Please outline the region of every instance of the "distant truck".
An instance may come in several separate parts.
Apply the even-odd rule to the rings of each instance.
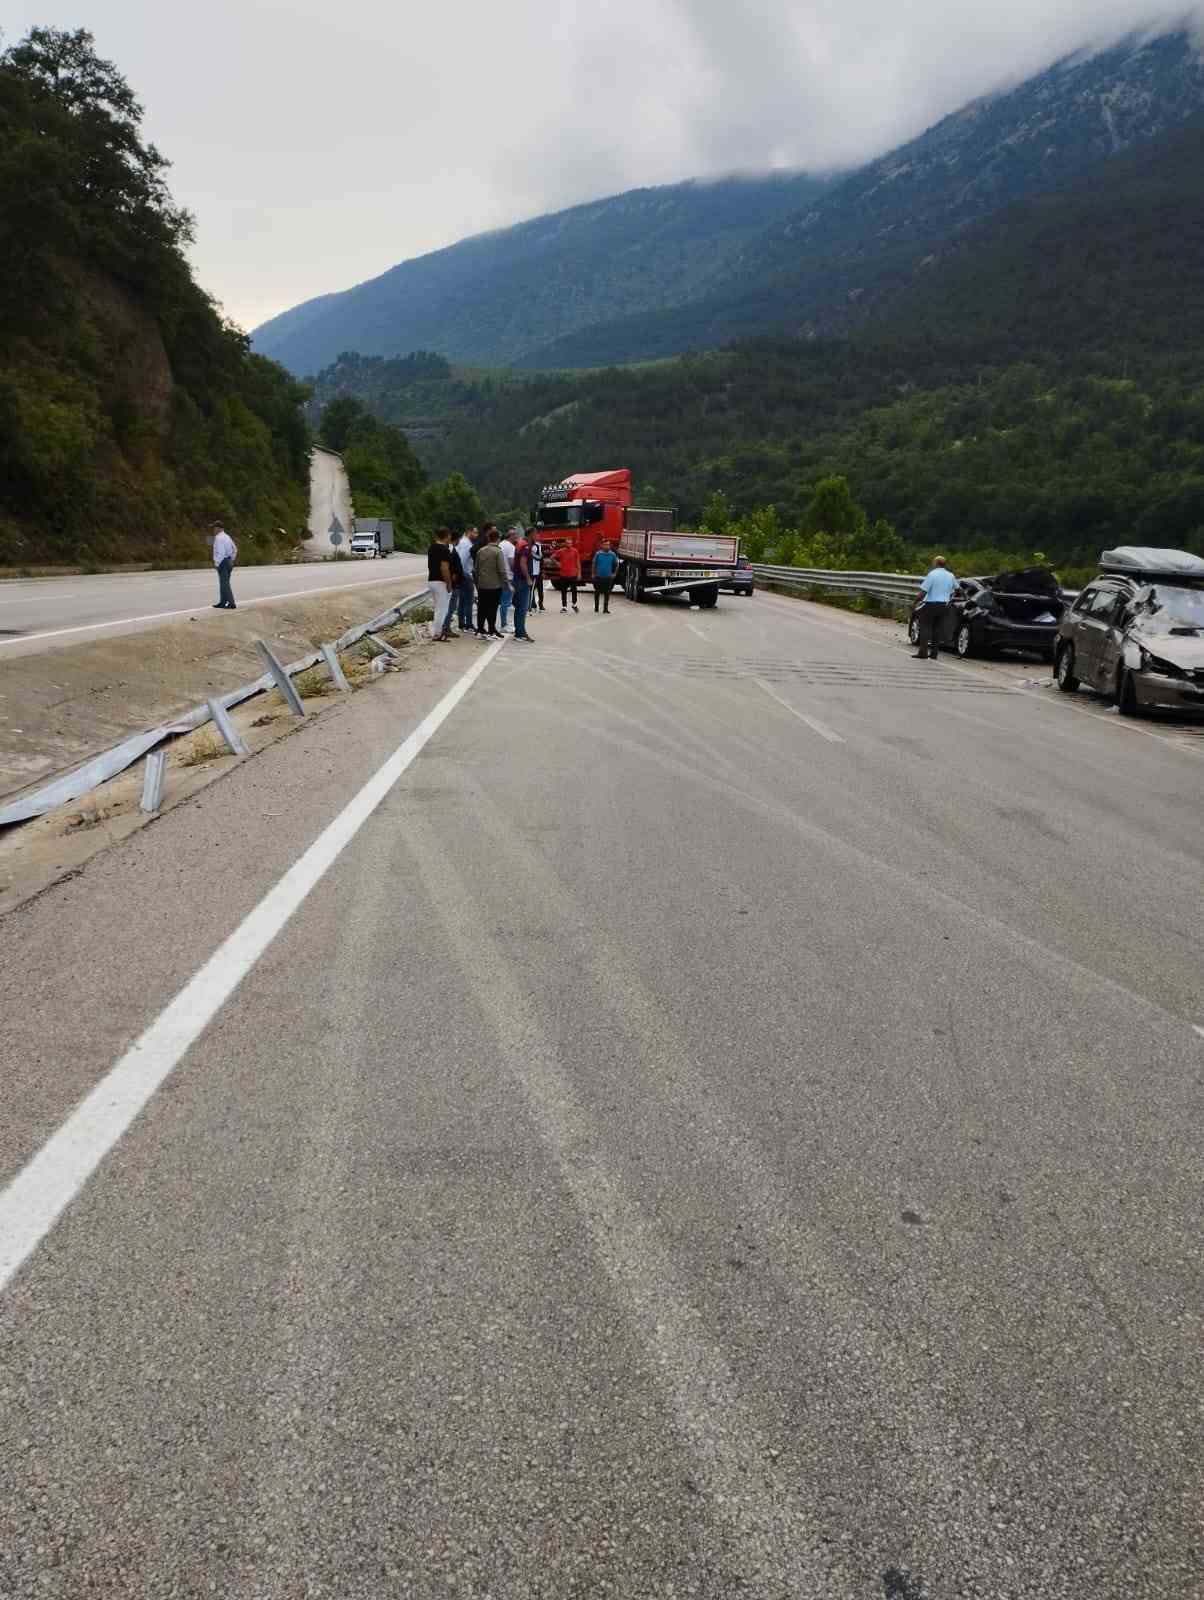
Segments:
[[[386,557],[394,551],[394,529],[392,520],[372,518],[355,519],[349,548],[352,555],[377,558]]]
[[[730,580],[738,564],[738,540],[732,537],[675,531],[675,512],[670,508],[644,508],[632,506],[631,472],[626,468],[611,471],[575,474],[544,488],[532,515],[533,530],[543,546],[545,575],[554,581],[559,570],[557,551],[573,543],[580,557],[582,581],[591,581],[593,557],[601,545],[608,542],[620,557],[619,581],[627,598],[639,601],[650,595],[688,595],[693,604],[712,608],[717,602],[720,585]]]

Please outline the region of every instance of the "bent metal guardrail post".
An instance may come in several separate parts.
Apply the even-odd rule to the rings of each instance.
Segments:
[[[350,691],[350,685],[344,673],[338,657],[336,646],[330,643],[325,643],[320,646],[323,658],[330,672],[331,677],[337,689],[341,691]]]
[[[306,713],[299,695],[286,670],[265,641],[257,639],[256,647],[262,656],[277,687],[293,714],[301,718],[305,717]]]
[[[143,789],[140,804],[140,811],[150,814],[158,811],[162,803],[167,757],[166,750],[156,750],[148,755],[145,768]]]
[[[207,703],[212,720],[233,755],[241,756],[249,753],[248,748],[235,727],[225,707],[217,699],[209,699]]]
[[[192,708],[169,723],[132,735],[99,755],[0,806],[0,828],[21,824],[82,796],[129,768],[137,759],[167,739],[192,732],[212,718],[207,704]],[[335,651],[344,651],[382,628],[392,627],[408,613],[430,604],[431,589],[428,585],[409,595],[369,622],[351,627],[334,644]],[[222,704],[227,709],[267,690],[276,679],[271,672],[222,696]],[[281,670],[289,674],[311,668],[322,658],[318,651]]]

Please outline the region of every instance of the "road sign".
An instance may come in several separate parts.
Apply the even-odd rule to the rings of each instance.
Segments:
[[[328,530],[330,542],[335,548],[342,543],[344,538],[344,530],[338,517],[335,515]]]

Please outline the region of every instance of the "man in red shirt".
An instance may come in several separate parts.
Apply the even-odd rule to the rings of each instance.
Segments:
[[[558,549],[555,554],[559,574],[556,585],[560,590],[562,601],[562,614],[567,614],[570,591],[573,612],[578,613],[578,584],[580,576],[580,559],[576,544],[572,543]]]

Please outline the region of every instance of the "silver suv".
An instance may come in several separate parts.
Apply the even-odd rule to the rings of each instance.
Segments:
[[[1103,553],[1100,576],[1085,587],[1060,623],[1055,646],[1055,674],[1060,690],[1071,694],[1082,684],[1114,699],[1123,715],[1137,715],[1147,710],[1204,711],[1204,560],[1181,551],[1126,547]]]

